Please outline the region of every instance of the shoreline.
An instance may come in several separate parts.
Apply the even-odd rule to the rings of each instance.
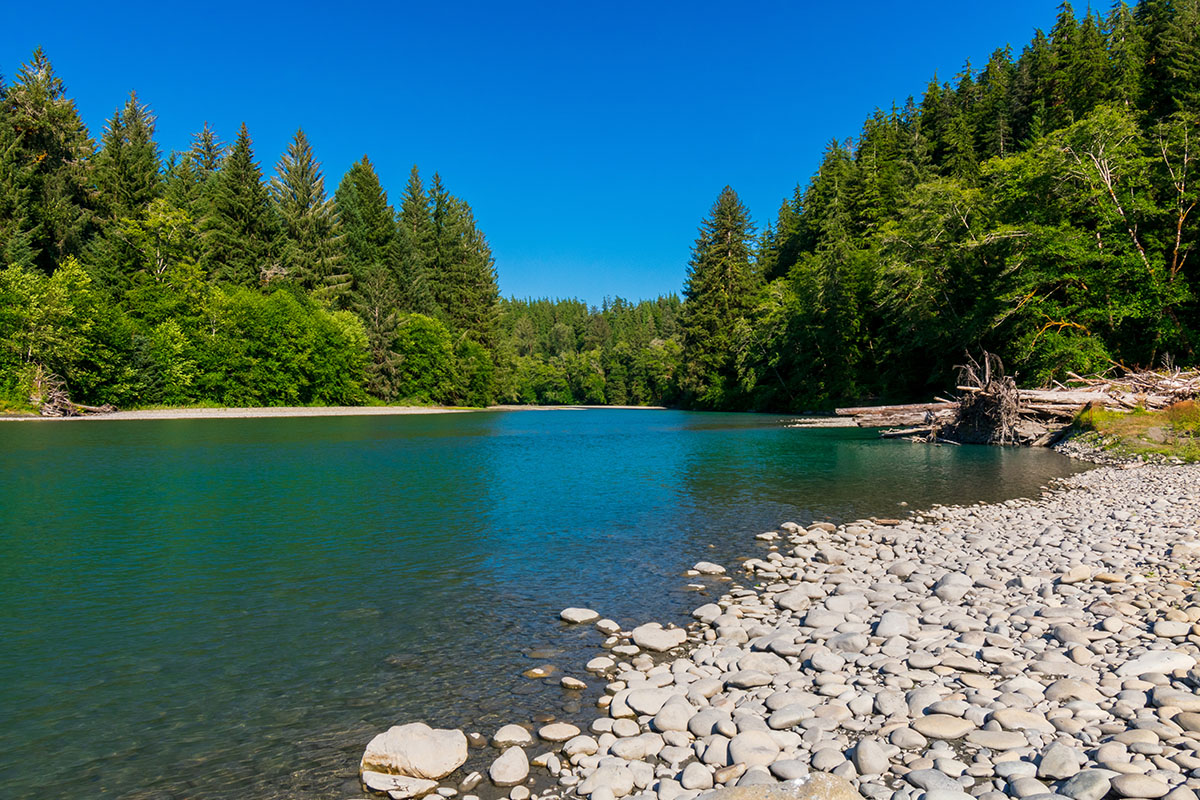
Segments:
[[[150,420],[275,418],[308,417],[390,416],[471,413],[486,411],[549,411],[605,409],[628,410],[667,410],[660,406],[558,406],[498,405],[485,408],[442,406],[352,406],[284,407],[175,408],[120,411],[103,414],[88,414],[70,417],[43,417],[35,414],[19,415],[0,415],[0,422],[63,421],[117,421]]]
[[[610,635],[582,678],[608,683],[586,730],[569,723],[520,723],[525,737],[509,732],[470,759],[493,767],[441,786],[476,797],[571,797],[688,800],[715,788],[768,785],[826,771],[871,800],[990,800],[1037,795],[1088,800],[1116,797],[1194,800],[1200,785],[1200,702],[1189,671],[1200,664],[1200,593],[1183,577],[1200,551],[1200,465],[1109,465],[1057,481],[1038,498],[912,511],[908,519],[782,526],[757,537],[762,550],[735,569],[700,561],[686,577],[718,585],[719,599],[696,608],[686,628],[648,623],[623,631],[591,610],[563,612]],[[367,788],[387,789],[392,778],[364,771]],[[472,733],[476,747],[488,740]]]

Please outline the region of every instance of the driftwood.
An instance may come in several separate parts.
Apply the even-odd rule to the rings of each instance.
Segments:
[[[38,408],[42,417],[72,417],[92,413],[114,413],[117,409],[109,404],[98,406],[85,405],[71,401],[64,381],[53,373],[37,365],[34,371],[32,390],[29,398],[32,405]]]
[[[836,409],[836,415],[852,418],[858,426],[883,428],[881,435],[887,438],[907,438],[931,442],[1016,444],[1038,446],[1053,445],[1063,436],[1080,413],[1090,407],[1126,413],[1136,409],[1160,410],[1182,401],[1200,398],[1200,370],[1127,371],[1119,375],[1107,374],[1084,377],[1070,372],[1067,382],[1040,389],[1019,389],[1013,379],[1004,375],[1000,359],[985,353],[981,364],[973,359],[960,370],[959,400],[940,398],[934,403]]]

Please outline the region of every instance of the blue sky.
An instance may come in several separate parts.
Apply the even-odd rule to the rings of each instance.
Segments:
[[[1018,53],[1037,27],[1050,29],[1059,0],[1011,0],[1003,4],[950,2],[560,2],[303,3],[9,3],[0,30],[0,72],[11,77],[37,44],[45,47],[94,136],[132,88],[155,109],[163,152],[185,148],[206,119],[228,141],[245,120],[264,171],[269,172],[298,125],[306,130],[325,168],[329,192],[354,160],[367,153],[396,201],[414,162],[427,175],[438,170],[450,189],[471,203],[495,253],[503,295],[573,297],[597,303],[606,295],[637,299],[680,290],[696,228],[724,184],[733,185],[761,225],[813,172],[828,141],[855,135],[872,109],[920,95],[933,73],[949,80],[968,59],[978,68],[995,48],[1010,42]]]

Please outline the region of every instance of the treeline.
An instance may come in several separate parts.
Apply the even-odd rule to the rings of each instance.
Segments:
[[[45,53],[38,49],[9,86],[0,81],[0,405],[17,408],[28,402],[35,376],[49,372],[62,379],[76,402],[130,405],[209,403],[227,405],[350,404],[377,401],[485,405],[495,402],[660,402],[668,396],[679,360],[673,336],[679,299],[633,305],[618,300],[590,310],[577,303],[500,302],[492,253],[466,202],[450,193],[435,173],[426,188],[415,166],[397,205],[392,204],[367,156],[351,166],[330,197],[320,165],[302,130],[298,131],[269,178],[263,175],[244,124],[229,146],[206,124],[188,150],[163,157],[155,139],[155,116],[134,94],[109,119],[98,144],[92,140]]]
[[[322,170],[300,130],[266,181],[244,124],[229,147],[206,124],[188,151],[161,159],[152,111],[133,94],[110,118],[96,146],[43,51],[37,50],[10,86],[0,86],[0,387],[9,404],[21,404],[37,366],[62,377],[75,399],[124,405],[210,402],[231,405],[360,403],[373,398],[482,404],[492,402],[499,315],[496,278],[490,250],[467,204],[450,193],[435,174],[427,190],[415,166],[397,209],[392,207],[368,157],[355,163],[328,197]]]
[[[590,308],[579,300],[503,300],[501,304],[504,362],[510,366],[510,381],[502,390],[510,402],[548,404],[671,405],[678,400],[678,377],[682,353],[679,337],[680,299],[675,294],[660,299],[633,304],[619,298],[602,302],[601,308]]]
[[[1105,17],[1090,10],[1080,19],[1065,2],[1049,35],[1039,31],[1016,58],[1008,47],[995,51],[981,70],[968,64],[952,82],[930,81],[922,99],[872,114],[855,140],[830,144],[812,181],[786,201],[760,234],[733,190],[723,191],[701,229],[690,263],[681,324],[684,352],[680,402],[699,408],[813,409],[865,398],[924,398],[953,386],[953,368],[967,352],[994,351],[1030,385],[1067,372],[1105,369],[1112,362],[1144,366],[1170,358],[1193,363],[1200,343],[1200,254],[1196,253],[1200,190],[1200,0],[1143,0],[1134,8],[1119,2]]]
[[[151,110],[132,95],[94,143],[44,53],[37,51],[9,85],[0,81],[0,406],[25,403],[33,376],[48,371],[62,378],[76,401],[128,405],[210,403],[241,405],[387,402],[667,404],[710,409],[808,410],[859,400],[923,398],[952,386],[954,365],[983,349],[999,354],[1026,385],[1119,363],[1147,366],[1166,359],[1193,362],[1200,344],[1200,256],[1200,0],[1144,0],[1078,16],[1065,2],[1049,35],[1039,30],[1019,54],[999,48],[980,70],[969,64],[951,81],[931,80],[921,99],[871,114],[856,139],[830,143],[815,177],[788,199],[760,233],[732,188],[721,192],[695,242],[683,296],[636,303],[500,299],[492,253],[466,202],[450,193],[436,174],[426,186],[416,168],[394,206],[366,156],[351,167],[330,197],[314,152],[300,130],[267,180],[244,125],[229,147],[206,125],[188,150],[161,157]]]

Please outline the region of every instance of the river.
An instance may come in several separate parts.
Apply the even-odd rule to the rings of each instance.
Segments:
[[[1083,468],[1051,451],[914,445],[851,429],[794,429],[781,417],[642,410],[555,410],[426,416],[0,423],[0,797],[33,799],[53,790],[99,798],[348,798],[360,795],[355,768],[367,739],[392,724],[416,720],[485,732],[544,712],[570,719],[586,714],[593,697],[521,677],[521,671],[545,662],[587,680],[581,664],[598,653],[601,637],[590,626],[566,627],[556,620],[563,606],[589,606],[627,626],[651,620],[685,622],[687,611],[722,591],[717,583],[698,593],[681,573],[701,558],[726,563],[759,552],[754,535],[784,522],[899,515],[935,503],[963,503],[1034,495],[1051,480]]]

